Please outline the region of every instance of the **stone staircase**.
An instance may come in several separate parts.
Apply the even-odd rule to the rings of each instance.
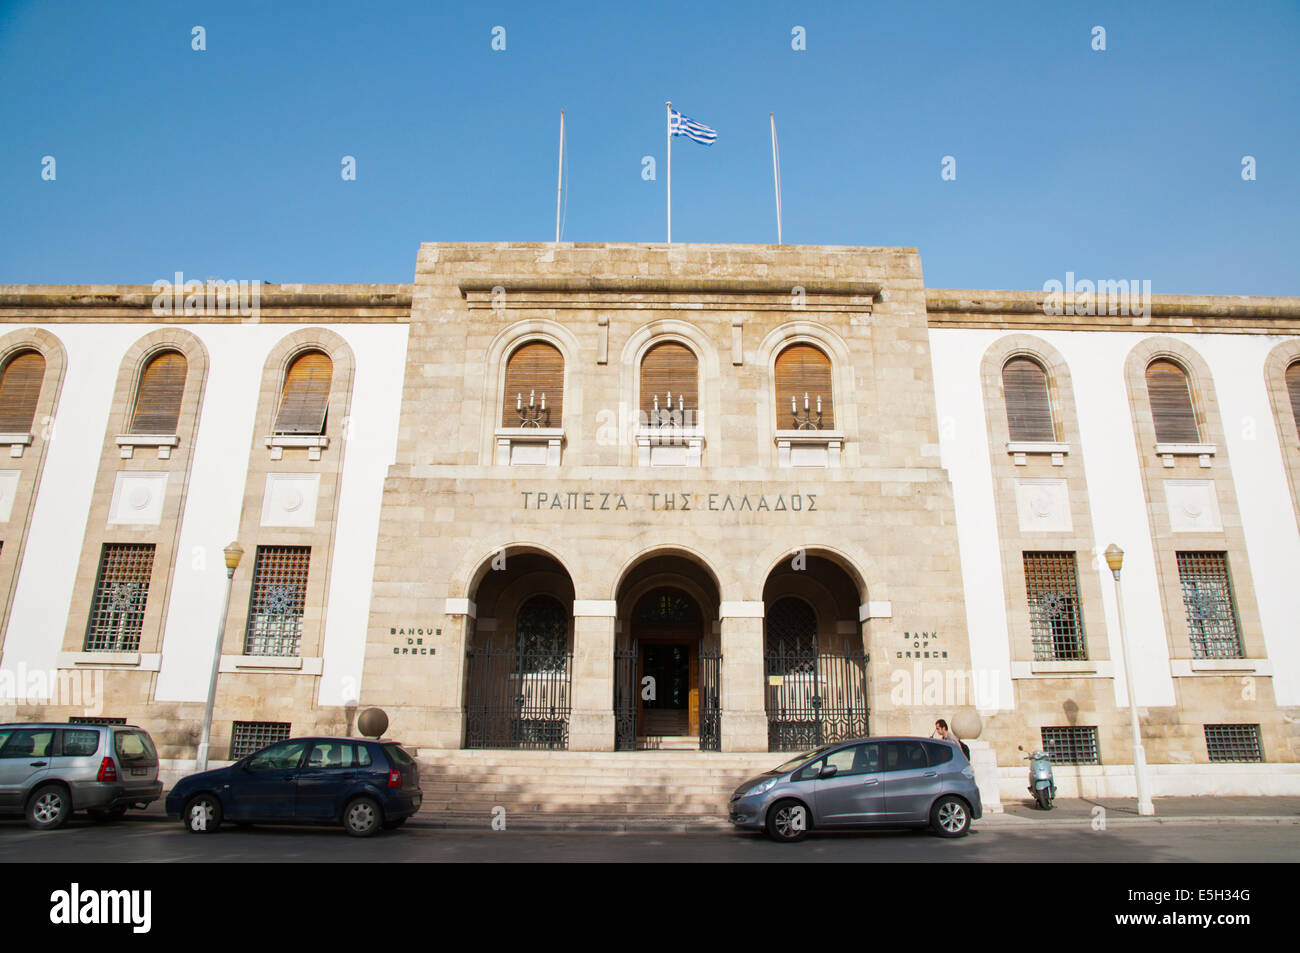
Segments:
[[[580,815],[607,818],[679,815],[725,817],[728,799],[739,783],[784,761],[783,754],[767,752],[725,753],[678,750],[599,752],[422,749],[417,753],[424,800],[421,813],[488,814],[500,806],[510,815]]]

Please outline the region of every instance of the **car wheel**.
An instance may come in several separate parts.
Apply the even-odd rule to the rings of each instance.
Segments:
[[[56,784],[48,784],[38,788],[28,801],[25,814],[28,826],[36,830],[53,830],[63,825],[71,812],[70,798],[66,789]]]
[[[970,809],[965,801],[955,796],[943,796],[934,803],[931,813],[931,828],[936,834],[946,837],[960,837],[968,832],[970,824]]]
[[[349,835],[360,837],[371,836],[383,827],[382,811],[379,804],[371,797],[358,797],[347,804],[343,813],[343,826]]]
[[[219,800],[212,794],[199,794],[189,800],[185,807],[182,818],[187,830],[192,833],[214,833],[219,827],[222,820],[222,812]]]
[[[127,809],[124,805],[106,809],[91,809],[87,811],[88,815],[94,820],[98,822],[109,822],[119,820],[125,815]]]
[[[782,800],[773,805],[769,810],[766,825],[768,835],[774,840],[784,843],[792,843],[802,840],[807,834],[810,823],[809,812],[805,805],[795,800]]]

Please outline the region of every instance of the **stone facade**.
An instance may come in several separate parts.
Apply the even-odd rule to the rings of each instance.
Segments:
[[[483,664],[515,653],[509,695],[550,711],[533,729],[562,731],[568,749],[602,751],[667,734],[735,753],[767,750],[773,700],[798,681],[796,668],[774,669],[775,606],[804,605],[819,656],[861,657],[871,733],[929,733],[934,718],[980,711],[985,742],[1007,771],[1049,728],[1095,728],[1102,768],[1130,762],[1116,591],[1099,553],[1112,538],[1125,541],[1125,609],[1148,760],[1158,766],[1209,765],[1204,725],[1258,725],[1265,762],[1297,762],[1294,603],[1275,561],[1300,558],[1300,447],[1285,372],[1300,355],[1300,300],[1156,296],[1148,319],[1045,315],[1042,293],[926,290],[916,249],[800,246],[438,243],[420,246],[413,286],[270,286],[255,322],[201,312],[184,319],[152,314],[147,289],[0,287],[0,320],[16,325],[0,347],[38,346],[48,361],[38,416],[63,421],[97,400],[95,446],[61,447],[38,434],[13,466],[15,502],[0,550],[7,617],[1,674],[43,668],[103,679],[98,712],[146,725],[173,758],[192,757],[223,586],[219,547],[236,538],[245,549],[223,625],[213,756],[226,755],[234,722],[287,722],[295,733],[349,730],[357,706],[382,706],[402,741],[429,750],[493,742],[482,723]],[[139,657],[97,658],[82,645],[100,546],[119,537],[158,543]],[[284,658],[249,657],[243,646],[258,545],[311,548],[298,652]],[[176,447],[165,460],[138,448],[127,460],[118,442],[142,358],[161,342],[184,348],[191,364]],[[1193,658],[1176,555],[1184,550],[1223,552],[1230,568],[1242,657],[1207,666]],[[1087,657],[1060,662],[1036,656],[1023,554],[1037,551],[1072,554]],[[334,370],[321,444],[268,446],[288,362],[306,347],[328,353]],[[1158,455],[1142,376],[1148,361],[1164,354],[1187,368],[1208,453]],[[1028,355],[1045,369],[1057,441],[1027,450],[1010,439],[1000,369],[1014,355]],[[665,343],[682,348],[694,368],[684,420],[661,428],[642,400],[646,356]],[[541,342],[559,352],[563,410],[557,420],[522,412],[532,394],[506,392],[509,363],[520,346]],[[808,415],[775,386],[777,358],[791,345],[809,345],[828,361],[826,393],[811,393]],[[110,515],[121,473],[169,473],[158,522],[124,527]],[[86,707],[28,689],[0,698],[0,717],[81,715]],[[647,705],[623,692],[650,672],[672,679],[681,704]],[[102,337],[119,362],[68,400],[66,390]],[[519,656],[546,618],[564,676],[546,658],[519,669]],[[311,488],[311,518],[279,511],[288,482]],[[808,427],[817,397],[833,404],[834,429]],[[39,567],[50,567],[49,606],[39,601]],[[1183,521],[1209,501],[1214,519],[1189,527]],[[667,595],[680,600],[677,618],[653,611]],[[1237,435],[1246,408],[1261,442]],[[1265,517],[1285,505],[1285,527]]]

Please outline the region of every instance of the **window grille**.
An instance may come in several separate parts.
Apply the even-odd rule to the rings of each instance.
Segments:
[[[1035,661],[1086,660],[1087,654],[1080,605],[1075,552],[1023,552],[1023,559]]]
[[[1226,552],[1178,552],[1176,556],[1194,658],[1243,658],[1236,611],[1227,569]]]
[[[1058,764],[1100,764],[1098,735],[1096,726],[1062,726],[1060,727],[1043,727],[1041,731],[1042,743],[1052,762]]]
[[[288,739],[290,735],[291,723],[237,721],[233,723],[230,756],[231,760],[238,760],[276,742]]]
[[[123,544],[105,543],[102,548],[100,564],[94,591],[85,642],[85,651],[138,651],[155,550],[154,544]]]
[[[127,721],[125,717],[92,716],[74,716],[69,718],[70,724],[91,725],[126,725]]]
[[[1256,724],[1206,724],[1204,728],[1210,762],[1263,762],[1263,758],[1260,734],[1260,726]]]
[[[273,546],[258,546],[256,556],[244,650],[246,655],[293,657],[299,655],[311,547]]]

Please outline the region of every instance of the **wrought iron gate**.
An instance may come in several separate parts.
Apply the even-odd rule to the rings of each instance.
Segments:
[[[702,651],[699,657],[699,686],[700,698],[699,721],[699,742],[700,750],[721,751],[721,654],[712,654]]]
[[[472,648],[467,653],[466,748],[567,749],[571,701],[572,654],[566,651],[554,651],[525,645],[512,649]]]
[[[818,652],[815,642],[782,640],[770,645],[765,653],[766,709],[768,719],[769,751],[803,750],[822,744],[868,736],[869,714],[867,700],[866,666],[869,656],[861,652]]]
[[[631,648],[615,650],[614,709],[616,736],[616,750],[634,750],[636,746],[636,735],[638,708],[638,685],[637,680],[639,649],[637,642],[633,641]]]

